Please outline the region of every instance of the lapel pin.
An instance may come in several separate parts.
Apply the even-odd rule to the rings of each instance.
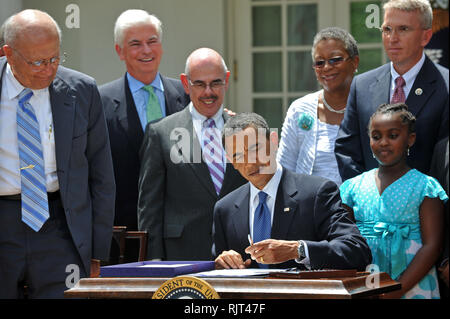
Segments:
[[[415,90],[415,94],[420,96],[421,94],[422,96],[423,90],[420,88],[418,88]]]
[[[285,209],[284,207],[284,212],[289,212],[290,210],[289,206],[288,208],[287,206]]]

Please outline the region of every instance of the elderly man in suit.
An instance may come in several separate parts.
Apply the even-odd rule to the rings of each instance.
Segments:
[[[336,140],[335,149],[340,173],[343,180],[353,177],[378,165],[370,150],[369,137],[367,133],[367,127],[370,117],[381,104],[386,103],[405,102],[417,120],[416,124],[417,136],[416,143],[409,151],[408,164],[426,174],[429,170],[434,147],[439,140],[448,136],[449,124],[449,102],[448,88],[449,74],[448,69],[434,63],[424,54],[424,48],[432,36],[432,10],[428,1],[424,0],[391,0],[384,4],[384,21],[381,28],[384,48],[391,62],[380,67],[355,77],[352,83],[347,105],[347,109]]]
[[[342,206],[337,185],[333,182],[321,177],[299,174],[286,170],[276,162],[278,139],[277,131],[270,131],[265,119],[255,113],[243,113],[235,116],[226,123],[223,133],[223,141],[228,159],[232,164],[249,182],[229,194],[217,202],[214,211],[214,245],[212,249],[217,268],[233,268],[260,267],[288,268],[293,267],[316,269],[364,269],[371,262],[371,254],[366,242]]]
[[[211,260],[213,206],[217,200],[244,183],[245,181],[226,160],[220,140],[220,132],[229,115],[223,111],[223,99],[229,83],[230,74],[223,59],[216,51],[203,47],[193,52],[187,59],[185,73],[180,75],[185,91],[190,95],[191,103],[184,110],[147,126],[141,151],[141,170],[139,182],[138,220],[139,230],[147,230],[149,235],[148,254],[151,259],[176,260]]]
[[[86,75],[60,66],[60,30],[55,21],[46,13],[36,10],[25,10],[7,19],[5,26],[5,58],[0,58],[1,85],[0,110],[0,298],[17,298],[21,296],[21,288],[26,284],[30,298],[62,298],[67,282],[73,282],[74,277],[88,277],[93,270],[98,270],[99,260],[108,260],[113,225],[115,188],[109,140],[102,105],[95,81]]]
[[[130,230],[137,230],[137,215],[138,183],[140,163],[139,152],[147,123],[182,110],[189,102],[189,96],[185,93],[180,80],[165,77],[159,73],[159,65],[163,55],[162,42],[162,22],[155,16],[150,14],[143,10],[133,10],[125,10],[117,19],[114,30],[115,48],[119,58],[125,62],[127,71],[125,75],[109,83],[102,85],[99,89],[103,103],[109,132],[117,192],[115,208],[115,225],[125,226]],[[130,241],[125,252],[125,262],[137,261],[138,249],[138,241]],[[111,263],[117,262],[118,253],[117,245],[113,245],[111,252]]]

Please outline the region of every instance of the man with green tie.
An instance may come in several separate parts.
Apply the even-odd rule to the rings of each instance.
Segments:
[[[139,152],[147,124],[179,111],[183,109],[190,101],[189,96],[185,94],[181,81],[162,76],[158,70],[163,53],[162,42],[162,23],[157,17],[142,10],[133,10],[124,11],[116,21],[114,32],[115,49],[120,60],[124,61],[127,71],[124,76],[104,85],[99,88],[103,103],[109,132],[117,190],[115,207],[116,211],[114,225],[125,226],[130,230],[137,230],[137,216],[138,182],[140,163]],[[127,250],[125,256],[125,261],[137,261],[138,249],[133,240],[131,247],[127,242]],[[117,262],[117,247],[113,244],[110,263]]]

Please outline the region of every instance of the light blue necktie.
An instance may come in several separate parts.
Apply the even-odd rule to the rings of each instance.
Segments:
[[[223,155],[223,148],[215,123],[214,119],[209,119],[203,122],[204,131],[203,146],[202,152],[203,158],[208,167],[216,192],[219,195],[223,182],[224,178]]]
[[[149,98],[147,103],[146,108],[147,123],[152,121],[155,120],[162,118],[162,113],[158,98],[157,97],[152,86],[148,85],[143,87],[143,89],[147,91],[149,94]]]
[[[22,221],[32,228],[36,232],[40,230],[42,226],[49,217],[49,212],[44,165],[42,146],[39,130],[39,124],[33,109],[29,102],[30,99],[34,93],[26,87],[19,95],[19,99],[17,113],[17,122],[18,146],[20,162],[21,182],[21,201]]]
[[[253,228],[253,237],[254,243],[270,238],[271,234],[271,216],[268,206],[267,208],[266,200],[268,195],[264,192],[260,191],[258,194],[259,198],[259,203],[255,211],[254,217]],[[268,265],[264,264],[258,264],[260,268],[268,268]]]

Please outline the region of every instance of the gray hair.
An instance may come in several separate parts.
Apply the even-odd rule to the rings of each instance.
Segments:
[[[265,132],[267,140],[270,138],[270,130],[269,126],[264,118],[260,115],[256,113],[248,113],[239,113],[234,116],[231,116],[224,126],[222,136],[222,142],[225,146],[225,138],[233,135],[250,127],[254,128],[257,132]]]
[[[431,29],[432,27],[433,14],[431,6],[428,0],[391,0],[387,2],[383,5],[384,12],[388,9],[395,9],[409,12],[418,10],[420,14],[420,17],[422,28],[427,29]]]
[[[115,23],[114,32],[114,43],[121,47],[123,46],[124,34],[126,30],[132,27],[143,25],[153,25],[156,29],[160,41],[162,41],[162,22],[154,15],[148,13],[147,11],[138,9],[131,9],[123,12],[117,19]]]
[[[359,55],[359,53],[356,40],[354,38],[349,32],[341,28],[337,27],[329,27],[324,29],[323,29],[316,34],[313,41],[312,51],[311,49],[312,58],[314,61],[314,54],[318,43],[323,40],[327,40],[331,39],[338,40],[342,42],[346,51],[349,55],[352,58]]]
[[[23,24],[16,21],[15,17],[19,14],[23,13],[24,11],[28,11],[31,13],[35,13],[42,14],[48,18],[53,22],[59,38],[60,44],[62,40],[62,33],[60,28],[57,22],[47,13],[43,11],[39,10],[31,9],[27,9],[11,16],[6,20],[2,26],[3,30],[2,29],[4,44],[10,45],[15,43],[15,42],[20,36],[24,31],[26,25]]]

